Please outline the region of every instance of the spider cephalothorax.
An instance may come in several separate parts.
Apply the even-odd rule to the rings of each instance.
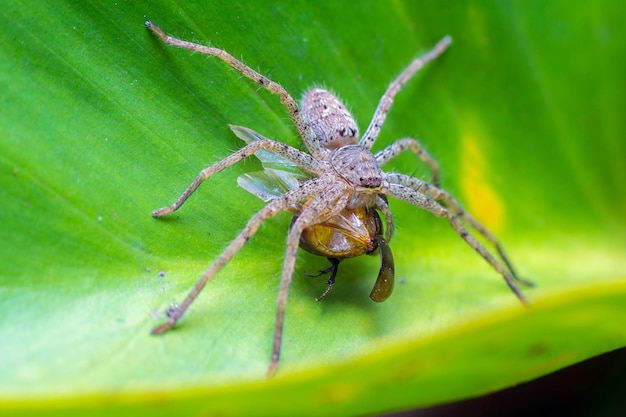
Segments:
[[[267,201],[267,205],[250,219],[244,229],[228,246],[203,275],[184,301],[171,314],[167,322],[152,330],[156,334],[167,331],[178,321],[209,280],[233,257],[256,232],[264,221],[285,210],[295,215],[288,233],[286,251],[277,303],[277,313],[272,356],[268,374],[275,372],[280,355],[285,307],[299,245],[329,258],[333,264],[327,292],[333,282],[337,264],[341,259],[366,253],[375,246],[381,250],[381,272],[370,297],[376,301],[387,299],[393,285],[393,261],[387,244],[393,231],[393,220],[386,200],[387,196],[395,197],[447,219],[453,230],[497,271],[520,300],[526,301],[516,283],[529,284],[517,276],[497,239],[481,224],[463,209],[451,195],[438,186],[438,165],[414,138],[400,139],[376,153],[371,151],[395,96],[401,88],[423,65],[439,56],[452,41],[445,36],[430,52],[415,60],[391,83],[382,97],[367,130],[360,139],[356,122],[341,101],[324,89],[312,89],[305,94],[300,107],[281,85],[255,71],[225,51],[170,37],[149,21],[145,25],[166,43],[219,58],[241,73],[280,97],[309,153],[305,153],[286,144],[268,139],[249,129],[233,126],[233,131],[247,142],[246,146],[202,171],[177,200],[170,206],[154,211],[153,216],[159,217],[177,210],[205,179],[254,154],[298,167],[305,174],[301,177],[283,177],[291,184],[279,193],[270,192],[261,185],[250,183],[244,187]],[[431,183],[402,173],[383,172],[381,167],[406,149],[412,151],[427,165],[432,174]],[[345,254],[331,244],[337,233],[360,237],[361,243],[350,243]],[[502,261],[497,260],[464,226],[463,221],[480,234],[495,247]],[[378,225],[349,230],[360,221],[375,222],[374,215],[378,220]],[[378,212],[385,216],[384,238]],[[351,219],[342,223],[342,216]]]

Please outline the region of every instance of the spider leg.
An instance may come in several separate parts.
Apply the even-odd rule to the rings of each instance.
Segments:
[[[398,140],[375,154],[376,161],[381,167],[404,151],[409,150],[418,156],[420,160],[426,164],[430,170],[432,175],[431,183],[438,187],[439,185],[439,168],[437,163],[434,158],[431,157],[417,140],[410,138],[404,138],[399,140]]]
[[[393,102],[395,96],[409,79],[427,63],[433,60],[443,53],[452,41],[451,37],[447,36],[439,41],[429,52],[411,62],[407,68],[390,84],[380,100],[371,122],[358,144],[366,148],[371,149],[378,135]]]
[[[462,219],[474,229],[483,236],[495,247],[500,257],[507,267],[515,280],[527,286],[535,285],[530,281],[520,278],[513,267],[501,244],[495,236],[483,225],[470,214],[465,211],[457,200],[448,192],[416,178],[407,175],[395,173],[387,173],[387,178],[391,183],[400,184],[409,187],[433,199],[443,202],[445,206],[454,212],[454,214]]]
[[[151,334],[159,334],[168,330],[176,324],[199,294],[205,286],[223,266],[225,266],[230,260],[258,230],[264,220],[271,218],[275,216],[282,211],[286,210],[293,204],[295,204],[320,192],[327,187],[327,182],[326,178],[320,177],[303,184],[301,187],[291,190],[275,200],[272,201],[250,219],[245,227],[242,231],[228,246],[205,272],[184,300],[169,316],[169,320],[165,323],[153,329]]]
[[[486,260],[495,270],[501,274],[509,287],[523,304],[527,304],[527,300],[515,282],[519,280],[492,255],[463,225],[456,214],[441,205],[432,198],[413,188],[400,184],[391,182],[389,178],[390,183],[387,192],[389,195],[429,211],[437,217],[445,217],[448,221],[453,229],[463,240]]]
[[[259,73],[235,58],[227,52],[219,48],[209,47],[175,38],[168,35],[161,29],[148,20],[145,24],[147,28],[166,43],[170,45],[219,58],[234,69],[255,82],[270,92],[279,96],[282,103],[288,112],[300,135],[304,140],[312,155],[317,156],[323,155],[319,143],[314,140],[314,135],[311,129],[302,116],[298,104],[282,86]]]
[[[304,229],[327,220],[341,212],[347,204],[349,195],[345,193],[345,184],[338,184],[329,188],[327,183],[324,191],[309,203],[292,225],[288,235],[286,252],[277,302],[277,309],[273,348],[271,361],[267,373],[269,378],[275,371],[279,360],[282,340],[285,308],[295,266],[296,257],[301,235]]]
[[[385,231],[385,237],[386,243],[390,241],[394,231],[394,224],[393,215],[389,207],[387,202],[384,197],[377,196],[375,208],[383,213],[385,217],[386,226]]]
[[[171,206],[161,208],[153,211],[152,215],[156,217],[160,217],[170,213],[178,209],[196,190],[204,180],[253,154],[261,149],[273,152],[277,154],[311,173],[317,174],[321,174],[322,170],[319,163],[311,156],[297,149],[283,143],[267,139],[256,141],[247,145],[220,161],[204,169],[200,173],[177,200]]]

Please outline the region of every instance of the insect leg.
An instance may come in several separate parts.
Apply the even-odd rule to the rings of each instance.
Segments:
[[[337,266],[339,262],[339,260],[335,258],[327,258],[331,263],[332,264],[328,267],[323,269],[313,274],[305,272],[304,273],[305,276],[312,278],[320,277],[320,276],[331,273],[332,274],[337,268]]]
[[[338,271],[338,267],[341,260],[334,258],[327,258],[331,262],[331,266],[321,271],[315,277],[326,273],[331,273],[327,282],[327,287],[323,293],[318,297],[315,298],[316,301],[321,301],[329,292],[333,286],[335,282]]]

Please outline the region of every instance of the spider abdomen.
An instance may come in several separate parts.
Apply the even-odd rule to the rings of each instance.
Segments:
[[[301,105],[303,118],[308,124],[323,148],[330,150],[334,150],[343,146],[356,144],[359,136],[358,127],[354,119],[350,113],[338,98],[329,92],[323,89],[316,88],[307,91],[303,97]]]

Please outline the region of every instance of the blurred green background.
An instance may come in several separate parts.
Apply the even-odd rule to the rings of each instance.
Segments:
[[[626,120],[624,5],[608,0],[590,4],[559,1],[360,2],[355,4],[272,3],[100,2],[27,3],[3,2],[0,14],[0,324],[0,409],[14,414],[99,414],[149,412],[156,415],[204,413],[273,415],[366,414],[430,405],[482,394],[534,378],[626,344],[626,333],[619,319],[626,311],[626,177],[624,168]],[[290,217],[286,214],[268,222],[197,300],[176,330],[159,338],[148,335],[151,328],[163,320],[165,308],[181,300],[203,271],[263,203],[235,186],[238,174],[259,168],[255,162],[244,162],[209,180],[177,214],[158,221],[149,212],[173,201],[201,169],[242,146],[227,124],[245,125],[269,137],[300,147],[299,139],[277,97],[263,91],[218,60],[163,45],[142,26],[148,18],[174,36],[223,48],[284,86],[296,98],[312,86],[325,86],[345,100],[363,132],[387,84],[415,57],[448,33],[455,39],[449,51],[410,82],[398,96],[375,149],[407,136],[417,137],[442,166],[442,184],[501,239],[520,273],[538,284],[526,292],[532,307],[524,309],[496,274],[440,220],[400,202],[391,202],[398,229],[392,243],[399,282],[391,299],[376,306],[367,297],[377,271],[377,259],[365,257],[344,263],[332,293],[323,302],[315,303],[326,282],[302,277],[327,265],[325,260],[301,253],[288,305],[282,361],[276,378],[265,382],[264,373],[269,361],[279,274]],[[421,176],[426,172],[413,155],[404,155],[384,168]]]

